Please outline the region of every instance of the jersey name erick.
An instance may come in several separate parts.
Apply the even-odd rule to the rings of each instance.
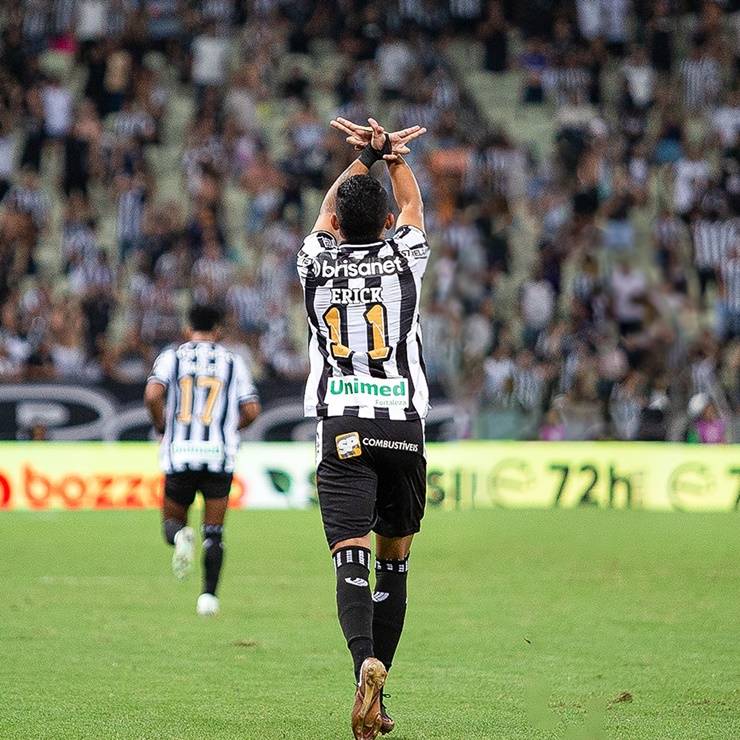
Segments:
[[[382,303],[382,287],[363,287],[361,288],[331,288],[331,300],[333,304],[354,305],[373,303]]]

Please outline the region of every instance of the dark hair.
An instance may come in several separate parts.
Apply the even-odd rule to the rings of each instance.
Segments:
[[[221,323],[223,315],[220,307],[213,305],[194,304],[191,308],[189,314],[189,324],[194,331],[208,332],[213,330]]]
[[[382,185],[376,180],[368,175],[354,175],[342,182],[337,190],[336,205],[336,213],[343,236],[351,243],[365,243],[378,240],[389,212],[388,196]]]

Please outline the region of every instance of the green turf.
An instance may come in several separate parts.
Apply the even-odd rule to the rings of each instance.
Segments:
[[[389,684],[390,705],[398,723],[395,740],[499,738],[740,738],[740,552],[737,517],[730,515],[692,515],[582,510],[572,511],[429,513],[412,559],[407,627]],[[324,550],[317,512],[232,512],[220,617],[206,622],[193,614],[198,579],[176,584],[169,573],[169,550],[160,542],[156,512],[0,513],[0,738],[318,738],[348,738],[347,717],[352,691],[349,662],[334,615],[332,566]]]

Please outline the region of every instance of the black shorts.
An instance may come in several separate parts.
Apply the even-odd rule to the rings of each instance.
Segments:
[[[326,537],[330,547],[343,540],[362,537],[373,531],[385,537],[401,537],[418,532],[424,514],[426,491],[426,466],[423,422],[368,419],[339,415],[320,420],[317,431],[317,488]]]
[[[214,499],[227,497],[230,491],[233,475],[229,473],[216,473],[208,471],[186,471],[165,475],[165,492],[166,497],[184,506],[191,506],[199,490],[206,499],[212,498]]]

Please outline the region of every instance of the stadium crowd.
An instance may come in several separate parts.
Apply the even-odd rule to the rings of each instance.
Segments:
[[[372,113],[389,126],[423,125],[430,129],[410,154],[427,203],[427,229],[435,253],[425,287],[425,351],[430,380],[460,409],[451,436],[559,439],[695,439],[702,442],[731,441],[740,398],[740,243],[738,235],[740,97],[737,86],[740,13],[733,2],[606,0],[503,2],[477,0],[305,1],[255,0],[14,0],[3,4],[0,75],[0,380],[51,379],[143,381],[159,348],[177,339],[188,300],[223,300],[230,311],[227,343],[246,357],[257,378],[302,379],[306,373],[305,328],[294,258],[324,190],[353,154],[326,125],[333,114],[362,122]],[[516,81],[515,106],[502,112],[474,88],[480,78],[500,86]],[[548,142],[523,140],[519,124],[538,115],[548,120]]]

